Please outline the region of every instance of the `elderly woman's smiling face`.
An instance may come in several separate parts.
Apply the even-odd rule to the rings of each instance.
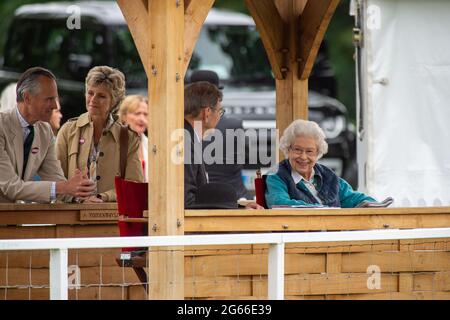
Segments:
[[[296,171],[306,179],[308,180],[311,179],[312,170],[318,159],[318,148],[315,138],[303,135],[299,135],[293,140],[289,149],[288,157],[292,169]]]

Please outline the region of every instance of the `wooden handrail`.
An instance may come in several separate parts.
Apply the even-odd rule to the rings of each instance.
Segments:
[[[245,232],[289,231],[332,230],[355,230],[389,228],[423,228],[450,227],[450,207],[415,207],[413,208],[354,209],[309,209],[287,210],[274,209],[270,210],[185,210],[185,233],[210,232]],[[95,224],[115,224],[119,218],[116,203],[106,203],[104,204],[0,204],[0,225],[41,224],[72,225]],[[127,218],[126,222],[146,222],[147,218]]]
[[[108,224],[116,223],[118,216],[116,203],[86,204],[71,204],[58,203],[54,204],[0,204],[0,225],[40,224],[74,225],[79,224]]]
[[[211,210],[185,210],[185,217],[204,216],[279,216],[277,215],[286,216],[331,216],[336,215],[340,216],[345,215],[370,215],[377,214],[388,215],[411,214],[427,214],[446,213],[450,214],[450,206],[444,206],[442,207],[419,207],[397,208],[357,208],[321,209],[301,209],[291,210],[277,209],[255,210],[242,209],[232,210],[227,209]]]
[[[450,207],[429,207],[425,208],[405,208],[361,209],[326,209],[270,210],[185,210],[185,233],[196,232],[256,232],[279,231],[303,231],[326,230],[358,230],[392,228],[404,229],[409,228],[433,228],[450,226]]]

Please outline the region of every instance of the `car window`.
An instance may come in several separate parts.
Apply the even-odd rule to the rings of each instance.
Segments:
[[[15,70],[21,70],[36,64],[35,60],[31,58],[34,56],[34,52],[42,49],[38,45],[38,37],[35,36],[41,33],[41,24],[29,24],[17,22],[10,27],[10,36],[7,44],[5,48],[5,52],[4,63],[5,67]]]
[[[207,69],[215,71],[223,82],[231,84],[237,84],[242,82],[249,83],[262,83],[273,84],[273,77],[269,63],[263,46],[258,33],[254,26],[227,26],[221,25],[215,26],[209,25],[202,29],[191,60],[188,73],[192,70],[199,69]]]
[[[127,26],[118,26],[112,29],[112,34],[113,42],[116,46],[115,51],[116,53],[114,59],[117,68],[125,74],[127,81],[127,86],[141,88],[147,86],[147,77],[144,68],[137,50],[131,35]]]
[[[66,27],[66,20],[19,20],[13,27],[14,32],[8,43],[5,56],[5,67],[12,69],[21,71],[33,66],[39,65],[47,68],[53,71],[57,77],[62,78],[78,80],[84,80],[87,72],[93,65],[106,64],[104,51],[105,41],[104,33],[100,26],[90,25],[83,28],[70,30]]]
[[[221,80],[225,83],[232,83],[237,84],[241,82],[250,83],[262,82],[271,85],[273,84],[273,77],[268,59],[265,54],[260,54],[265,52],[261,41],[259,35],[253,26],[219,26],[207,26],[202,29],[189,65],[187,73],[187,78],[194,69],[208,69],[217,72]],[[127,85],[130,87],[139,87],[146,86],[147,78],[138,53],[130,33],[126,26],[114,27],[112,34],[113,42],[116,46],[116,64],[118,68],[124,72],[127,78]]]

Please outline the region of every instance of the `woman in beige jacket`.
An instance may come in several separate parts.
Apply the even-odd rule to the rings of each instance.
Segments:
[[[57,137],[57,156],[66,177],[71,178],[77,168],[85,172],[97,185],[96,196],[91,197],[84,202],[112,202],[116,201],[114,182],[115,176],[119,174],[120,151],[120,134],[121,126],[116,115],[118,107],[125,95],[125,77],[121,71],[105,66],[96,66],[89,71],[85,81],[86,91],[86,107],[88,112],[67,121],[60,130]],[[125,176],[127,180],[142,182],[144,178],[139,158],[139,139],[136,133],[129,130],[127,166]]]

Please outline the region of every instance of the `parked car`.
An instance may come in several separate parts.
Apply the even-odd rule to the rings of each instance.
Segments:
[[[84,80],[88,70],[95,65],[108,65],[119,68],[126,75],[127,93],[147,93],[147,78],[127,25],[117,4],[113,1],[74,2],[37,4],[20,6],[16,11],[8,33],[3,62],[0,68],[0,91],[9,84],[16,81],[21,73],[29,67],[39,65],[51,69],[58,78],[60,100],[64,121],[85,112],[84,91]],[[217,72],[225,89],[223,104],[227,115],[241,119],[245,130],[257,130],[257,140],[247,142],[243,179],[249,189],[253,189],[253,179],[256,168],[270,166],[259,159],[254,163],[250,163],[252,142],[260,153],[266,148],[273,164],[275,160],[275,134],[264,135],[265,129],[275,128],[275,83],[267,57],[252,18],[248,15],[212,8],[202,29],[190,63],[186,79],[194,69],[208,69]],[[355,143],[354,132],[348,122],[346,107],[336,99],[336,87],[335,78],[327,56],[326,47],[321,46],[310,80],[309,103],[309,118],[317,122],[326,133],[330,151],[321,161],[335,170],[338,175],[342,176],[354,184],[356,180],[355,161]],[[67,21],[72,13],[69,6],[77,5],[81,11],[80,29],[68,29]]]

